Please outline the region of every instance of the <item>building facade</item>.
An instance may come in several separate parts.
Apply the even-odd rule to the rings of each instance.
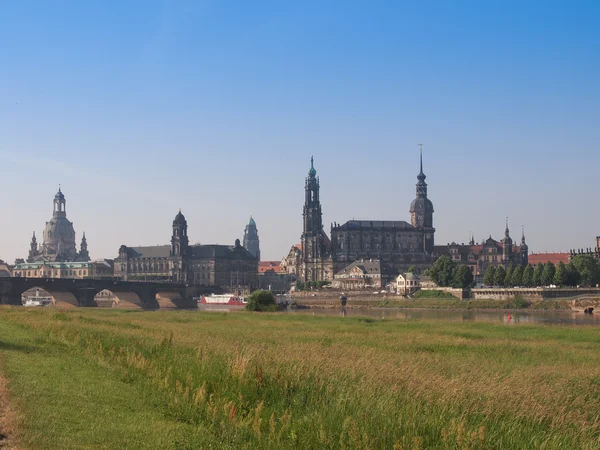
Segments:
[[[485,273],[490,266],[496,267],[501,266],[507,267],[512,264],[526,266],[528,263],[528,247],[526,243],[525,235],[523,230],[520,245],[514,245],[510,232],[507,219],[505,230],[505,236],[501,241],[494,240],[491,236],[480,243],[475,243],[473,237],[468,245],[464,244],[451,243],[444,246],[434,246],[434,253],[436,258],[443,255],[448,255],[455,263],[467,265],[472,272],[476,281],[480,283]]]
[[[257,228],[256,223],[252,216],[251,216],[248,224],[245,228],[243,242],[243,247],[247,249],[259,262],[260,260],[260,242]]]
[[[66,214],[66,199],[60,188],[54,198],[53,205],[53,215],[49,222],[47,222],[43,233],[43,243],[39,246],[34,232],[32,238],[27,262],[31,263],[38,262],[85,262],[90,260],[85,234],[84,232],[79,253],[76,248],[76,237],[73,223],[68,220]]]
[[[29,263],[28,262],[15,265],[12,270],[12,276],[16,277],[33,278],[55,278],[59,279],[66,278],[71,279],[102,278],[112,278],[113,274],[113,268],[111,262],[106,260],[101,260],[90,262],[59,262],[41,261]]]
[[[158,246],[130,247],[122,245],[114,265],[114,276],[125,281],[154,281],[196,284],[200,285],[255,289],[258,284],[258,260],[247,250],[243,247],[238,238],[233,246],[219,245],[189,245],[187,220],[180,211],[174,219],[172,226],[171,244]]]
[[[382,277],[380,261],[376,260],[360,260],[352,263],[334,275],[332,286],[339,289],[346,290],[374,289],[378,290],[382,288]]]
[[[331,225],[331,240],[324,231],[322,221],[322,209],[319,196],[320,185],[312,157],[310,170],[305,182],[305,202],[303,212],[303,230],[300,246],[294,246],[284,260],[287,273],[296,273],[300,281],[333,281],[335,275],[355,261],[376,260],[380,262],[383,279],[394,277],[399,273],[408,271],[409,267],[413,266],[420,270],[429,267],[433,261],[434,239],[433,215],[434,211],[433,205],[428,196],[421,151],[420,158],[420,171],[417,177],[416,196],[409,208],[411,223],[402,221],[364,220],[353,220],[340,224],[335,223]]]

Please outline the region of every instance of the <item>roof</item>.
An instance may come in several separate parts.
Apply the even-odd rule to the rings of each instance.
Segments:
[[[13,270],[24,270],[31,269],[35,270],[40,268],[43,266],[53,269],[89,268],[93,264],[90,262],[53,262],[44,261],[40,262],[25,263],[18,264],[14,266]]]
[[[190,246],[190,254],[192,259],[210,259],[214,258],[225,259],[241,259],[256,260],[255,256],[242,246],[232,246],[213,244],[209,244],[205,245],[200,245]]]
[[[132,258],[165,258],[170,256],[171,246],[169,245],[161,245],[157,246],[152,246],[130,247],[127,248],[134,251],[128,255]]]
[[[279,261],[260,261],[258,264],[258,272],[259,274],[264,273],[271,271],[275,273],[284,272],[285,272],[285,270],[281,268],[281,262]]]
[[[367,260],[369,261],[362,260],[358,260],[353,262],[337,273],[336,275],[342,275],[350,271],[354,268],[357,267],[362,270],[363,274],[381,274],[381,264],[379,260]]]
[[[405,221],[392,221],[370,220],[352,220],[336,227],[337,230],[356,230],[364,228],[395,229],[409,230],[413,230],[414,228],[412,225]]]
[[[565,264],[569,263],[569,259],[570,253],[533,253],[528,256],[528,263],[534,265],[540,263],[547,264],[545,263],[551,262],[556,265],[561,262]]]
[[[420,278],[419,276],[413,273],[409,272],[407,273],[403,273],[399,274],[397,278],[399,278],[401,277],[406,280],[419,280]]]

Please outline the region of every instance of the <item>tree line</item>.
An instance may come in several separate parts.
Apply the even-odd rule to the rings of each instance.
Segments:
[[[567,265],[560,261],[557,266],[551,262],[524,266],[511,264],[506,268],[502,266],[490,266],[485,273],[482,281],[485,286],[514,287],[539,287],[553,285],[560,287],[582,286],[595,286],[600,284],[600,261],[589,255],[576,255]],[[454,262],[449,256],[445,255],[437,259],[432,267],[424,274],[430,276],[435,283],[442,287],[466,288],[473,285],[473,275],[468,266]]]

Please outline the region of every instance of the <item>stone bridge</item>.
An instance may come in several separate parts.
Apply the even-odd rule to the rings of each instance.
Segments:
[[[113,306],[149,309],[158,309],[162,307],[191,308],[197,307],[194,297],[220,292],[219,288],[169,283],[145,282],[134,282],[94,279],[68,279],[8,277],[0,279],[0,304],[17,305],[22,305],[21,295],[30,289],[37,288],[47,291],[53,299],[54,304],[60,306],[72,306],[93,307],[98,306],[95,298],[98,293],[105,290],[110,291],[114,296]]]

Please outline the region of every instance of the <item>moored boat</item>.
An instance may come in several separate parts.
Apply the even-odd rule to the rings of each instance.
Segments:
[[[197,304],[200,305],[244,305],[247,303],[244,297],[237,296],[233,294],[212,294],[209,296],[204,296],[197,298]]]

